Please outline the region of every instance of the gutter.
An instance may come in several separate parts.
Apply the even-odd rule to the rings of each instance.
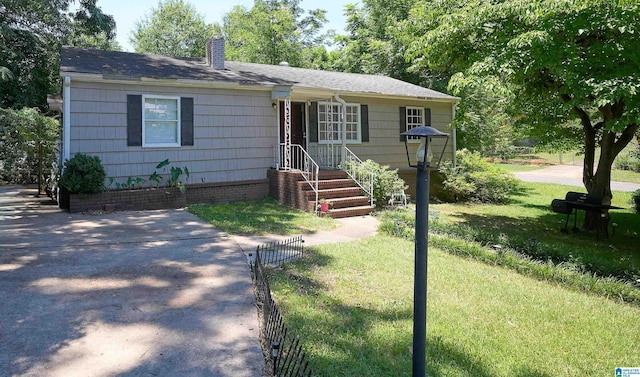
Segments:
[[[342,143],[342,151],[341,162],[344,169],[346,166],[346,103],[340,96],[338,92],[335,92],[334,96],[337,101],[342,105],[341,110],[341,123],[342,133],[341,137]]]
[[[457,140],[457,135],[456,128],[452,126],[452,132],[453,136],[452,140],[453,156],[453,164],[454,168],[457,164],[456,162]],[[458,100],[452,103],[452,123],[455,119],[456,115],[456,110],[460,101],[458,98]]]
[[[70,109],[71,77],[66,75],[63,79],[63,130],[62,153],[62,162],[61,166],[64,170],[64,161],[70,159]]]

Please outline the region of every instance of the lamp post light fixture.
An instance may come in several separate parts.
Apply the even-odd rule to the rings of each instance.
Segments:
[[[426,319],[427,297],[427,267],[428,245],[428,218],[429,186],[430,170],[438,170],[448,142],[449,135],[429,126],[419,126],[402,133],[405,138],[405,145],[409,166],[417,168],[416,187],[415,243],[414,292],[413,345],[412,377],[426,377]],[[444,139],[444,145],[438,156],[437,164],[432,164],[434,153],[434,147],[432,143],[434,139]],[[408,139],[420,138],[420,143],[414,161],[410,156],[409,152]]]

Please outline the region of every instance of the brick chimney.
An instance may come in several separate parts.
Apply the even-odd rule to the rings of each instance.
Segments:
[[[224,60],[225,44],[224,37],[217,35],[213,35],[208,41],[206,47],[206,60],[208,65],[214,69],[219,70],[224,70],[225,68]]]

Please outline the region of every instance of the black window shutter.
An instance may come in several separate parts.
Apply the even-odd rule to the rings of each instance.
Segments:
[[[180,102],[181,110],[181,146],[194,146],[194,113],[193,108],[194,102],[193,98],[187,97],[181,97]]]
[[[368,105],[360,105],[361,125],[361,141],[364,142],[369,142],[369,128],[368,109]]]
[[[431,126],[431,109],[429,108],[424,108],[424,118],[425,126]]]
[[[142,146],[142,95],[127,95],[127,146]]]
[[[311,102],[309,109],[309,142],[318,142],[318,102]]]
[[[407,131],[406,126],[406,107],[400,107],[399,110],[399,125],[400,133]],[[400,142],[404,142],[406,137],[404,135],[400,135]]]

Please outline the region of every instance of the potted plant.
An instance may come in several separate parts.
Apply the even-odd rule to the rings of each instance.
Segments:
[[[329,211],[330,203],[325,199],[321,199],[319,203],[320,214],[321,213],[326,213]]]

